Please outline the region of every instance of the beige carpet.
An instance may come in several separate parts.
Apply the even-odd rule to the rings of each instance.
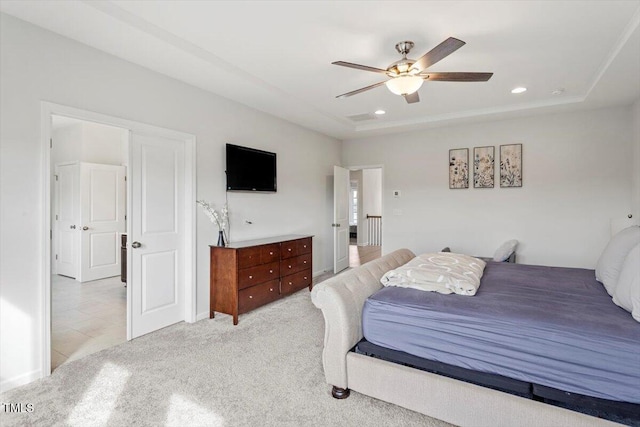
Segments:
[[[444,426],[448,424],[402,408],[355,393],[345,400],[335,400],[330,395],[330,388],[324,381],[321,362],[324,323],[321,312],[311,304],[309,290],[303,290],[289,297],[241,316],[239,325],[234,327],[229,316],[221,315],[212,320],[205,320],[192,324],[178,324],[140,338],[63,365],[50,377],[0,395],[1,403],[33,403],[33,412],[16,414],[0,412],[0,426],[129,426]]]

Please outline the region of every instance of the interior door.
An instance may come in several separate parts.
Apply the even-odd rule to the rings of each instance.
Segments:
[[[184,177],[185,141],[133,133],[131,139],[130,163],[131,217],[128,241],[129,265],[128,277],[131,288],[131,339],[184,320],[184,262],[185,240],[184,219],[185,198]]]
[[[120,234],[125,232],[126,228],[125,217],[126,212],[125,205],[126,196],[125,167],[121,166],[86,163],[80,163],[80,170],[81,219],[80,272],[79,280],[83,282],[116,276],[120,275]]]
[[[349,197],[350,179],[348,170],[338,166],[334,166],[334,221],[333,225],[334,231],[334,273],[344,270],[349,266]]]
[[[54,191],[55,211],[54,229],[55,233],[55,273],[76,279],[78,272],[78,235],[80,220],[80,179],[79,164],[73,164],[61,164],[55,166],[55,174],[56,178]]]

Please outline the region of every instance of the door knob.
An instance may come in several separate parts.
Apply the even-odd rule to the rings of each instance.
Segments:
[[[89,227],[88,226],[84,226],[83,225],[82,230],[85,231],[89,230]]]
[[[133,242],[131,246],[133,247],[131,248],[139,248],[141,247],[141,243],[136,241],[134,242]]]
[[[71,224],[70,229],[76,229],[76,225],[72,225]]]

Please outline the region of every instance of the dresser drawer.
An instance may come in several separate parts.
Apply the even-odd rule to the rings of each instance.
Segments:
[[[299,256],[283,260],[280,263],[281,274],[284,275],[292,274],[306,269],[311,267],[311,254],[305,254]]]
[[[239,291],[238,306],[238,313],[243,313],[251,310],[268,303],[279,299],[279,280],[276,279],[271,281],[247,288]]]
[[[294,240],[292,241],[287,241],[282,243],[281,246],[281,257],[282,259],[286,259],[297,256],[298,254],[298,246],[299,240]]]
[[[245,268],[238,271],[238,288],[241,289],[249,287],[271,280],[277,279],[280,275],[279,266],[279,262],[271,262],[273,263],[259,265],[254,267]]]
[[[290,275],[283,277],[281,281],[281,287],[280,291],[282,295],[292,293],[310,285],[311,285],[312,278],[311,269],[309,269]]]
[[[301,239],[296,242],[298,242],[297,247],[297,253],[301,255],[304,254],[310,253],[312,250],[312,239],[310,238],[304,238],[306,239]]]
[[[238,259],[238,267],[240,269],[254,266],[258,265],[262,263],[261,258],[262,248],[263,247],[259,246],[238,249],[237,253]]]
[[[280,244],[275,244],[260,246],[260,255],[261,263],[263,264],[280,261]]]

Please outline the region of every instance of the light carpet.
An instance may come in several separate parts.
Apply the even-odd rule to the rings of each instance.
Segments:
[[[181,323],[61,366],[51,376],[0,395],[1,403],[33,403],[33,412],[15,413],[0,413],[2,427],[31,425],[36,426],[228,426],[446,426],[450,424],[353,392],[348,399],[336,400],[330,396],[330,387],[324,381],[321,359],[324,329],[322,313],[311,304],[309,290],[303,290],[295,294],[241,316],[237,326],[233,326],[229,315],[217,315],[215,319],[189,324]]]

